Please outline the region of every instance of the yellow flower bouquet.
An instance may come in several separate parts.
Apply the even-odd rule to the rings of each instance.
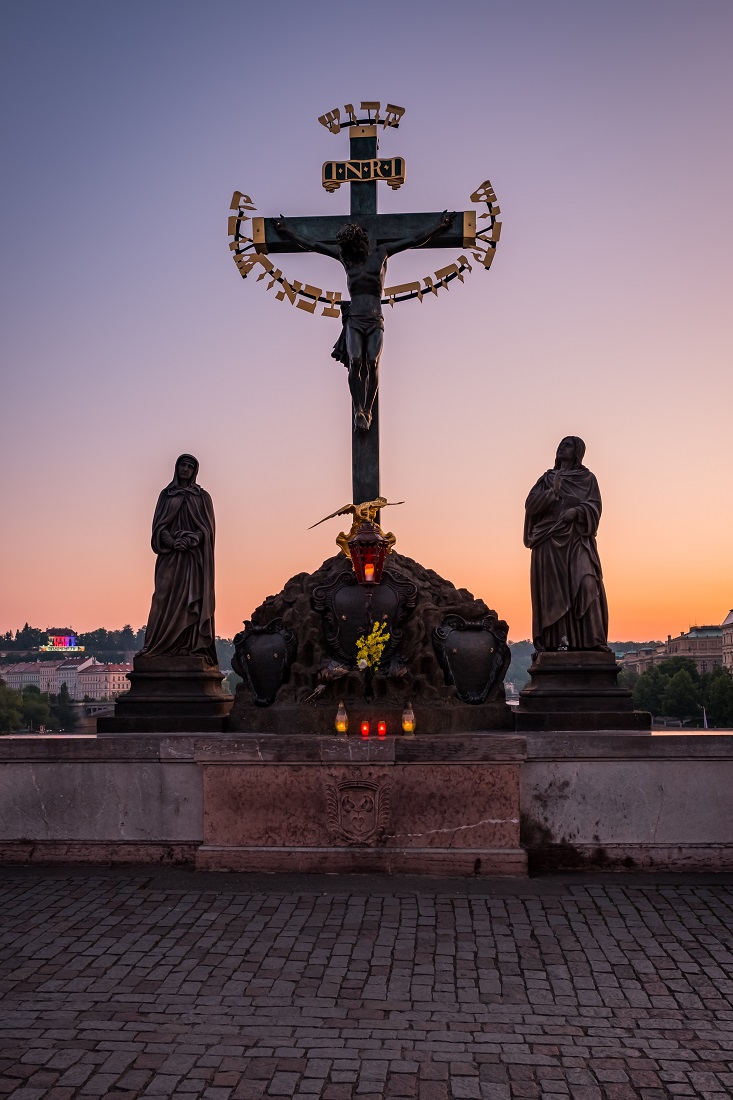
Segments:
[[[368,635],[363,635],[357,639],[357,665],[360,670],[375,669],[379,666],[385,646],[391,637],[386,628],[386,623],[374,622],[371,631]]]

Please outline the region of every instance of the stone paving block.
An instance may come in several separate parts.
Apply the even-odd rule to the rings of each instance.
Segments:
[[[79,1062],[71,1066],[67,1071],[63,1073],[58,1082],[58,1086],[72,1086],[77,1087],[81,1086],[94,1071],[94,1065],[83,1062]]]
[[[449,1096],[448,1085],[446,1081],[426,1080],[422,1079],[419,1084],[419,1100],[448,1100]]]
[[[511,1100],[511,1092],[508,1084],[496,1082],[480,1082],[480,1090],[481,1100]]]
[[[478,1078],[461,1076],[459,1077],[453,1077],[450,1082],[450,1095],[458,1100],[481,1100],[481,1090]]]
[[[613,880],[533,881],[508,888],[485,882],[406,884],[376,877],[360,890],[343,878],[315,888],[301,879],[269,878],[254,889],[236,875],[213,888],[206,876],[177,873],[36,868],[7,874],[0,885],[0,1096],[42,1093],[43,1100],[81,1100],[102,1094],[114,1100],[170,1095],[182,1100],[261,1100],[266,1096],[298,1095],[317,1100],[451,1099],[661,1100],[676,1096],[720,1100],[733,1094],[733,956],[729,930],[733,925],[733,892],[728,881],[656,883]]]
[[[263,1096],[268,1082],[265,1080],[252,1081],[242,1080],[236,1088],[231,1093],[231,1100],[259,1100]]]

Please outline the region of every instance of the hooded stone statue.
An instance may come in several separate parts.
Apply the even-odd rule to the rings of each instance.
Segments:
[[[563,438],[558,447],[554,467],[541,476],[527,497],[524,542],[531,551],[531,591],[533,618],[533,639],[536,650],[607,650],[608,613],[601,566],[596,543],[596,535],[601,514],[601,496],[596,478],[582,463],[586,447],[582,439],[572,436]]]
[[[183,454],[176,461],[173,481],[160,493],[153,518],[152,549],[156,553],[155,586],[142,655],[147,656],[200,656],[213,665],[217,664],[214,621],[214,556],[215,522],[211,497],[196,481],[200,463],[193,455]]]

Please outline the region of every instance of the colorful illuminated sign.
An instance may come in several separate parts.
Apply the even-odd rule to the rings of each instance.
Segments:
[[[41,652],[50,652],[63,651],[64,653],[73,652],[83,652],[86,647],[77,645],[77,640],[75,635],[48,635],[49,640],[49,644],[40,647]]]

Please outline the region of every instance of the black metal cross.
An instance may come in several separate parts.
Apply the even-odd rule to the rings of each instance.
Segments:
[[[378,144],[379,104],[362,102],[361,108],[368,111],[368,118],[357,118],[355,112],[347,107],[349,113],[350,161],[324,164],[324,186],[331,191],[341,183],[348,183],[350,188],[350,215],[299,217],[286,219],[296,233],[325,244],[335,244],[338,231],[346,222],[357,222],[378,246],[418,235],[428,230],[440,220],[442,213],[377,214],[377,181],[384,180],[394,187],[403,181],[404,161],[400,158],[376,163]],[[354,504],[380,497],[378,394],[373,407],[371,427],[366,431],[352,431],[352,491]],[[304,248],[277,229],[278,218],[255,218],[253,222],[254,243],[258,252],[277,253],[297,253]],[[475,213],[456,215],[450,226],[422,248],[463,248],[475,234]],[[403,110],[388,105],[384,128],[397,129]],[[338,111],[318,119],[332,132],[338,133],[341,128]]]

